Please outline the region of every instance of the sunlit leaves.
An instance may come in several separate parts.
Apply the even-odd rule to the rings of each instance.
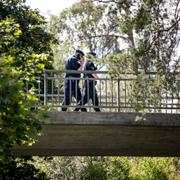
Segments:
[[[179,167],[179,160],[174,158],[160,158],[154,157],[156,158],[148,157],[116,157],[118,156],[110,157],[89,157],[58,157],[44,158],[34,157],[36,166],[47,172],[49,178],[55,179],[59,177],[63,179],[86,179],[101,180],[99,179],[108,180],[148,180],[152,180],[156,179],[160,180],[173,179],[180,177],[175,173],[178,173]]]
[[[25,143],[31,145],[35,142],[34,135],[40,134],[39,132],[41,128],[40,121],[42,117],[41,112],[34,108],[35,104],[38,102],[34,92],[35,91],[34,80],[35,75],[42,75],[44,68],[52,66],[51,65],[52,56],[51,45],[55,40],[51,34],[45,31],[44,26],[44,17],[40,15],[38,11],[34,11],[23,5],[23,1],[10,1],[8,0],[0,2],[0,13],[1,11],[0,19],[0,164],[12,161],[13,158],[10,153],[12,147],[16,144],[20,144]],[[0,174],[4,173],[2,168],[0,166]],[[31,83],[31,87],[27,85]]]
[[[21,26],[15,22],[13,18],[7,18],[7,19],[0,21],[0,45],[1,49],[0,52],[4,52],[2,51],[8,48],[14,44],[17,39],[22,33],[22,32],[19,27]]]

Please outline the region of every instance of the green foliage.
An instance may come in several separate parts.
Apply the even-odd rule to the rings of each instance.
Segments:
[[[179,32],[178,7],[179,5],[177,1],[171,1],[161,0],[163,1],[147,0],[132,1],[130,0],[120,0],[108,2],[106,1],[83,1],[76,3],[71,7],[66,9],[59,16],[51,16],[50,28],[59,38],[59,45],[55,49],[55,55],[54,68],[63,70],[64,61],[73,51],[73,47],[77,45],[83,48],[96,51],[101,58],[98,62],[101,66],[104,66],[108,70],[111,77],[126,77],[128,73],[133,73],[130,77],[135,79],[134,83],[129,83],[128,90],[131,97],[129,100],[134,106],[134,111],[145,112],[150,112],[145,107],[149,106],[157,108],[158,113],[158,108],[163,106],[165,97],[167,96],[178,97],[178,74],[174,72],[179,71],[179,60],[176,54],[177,48],[179,44],[178,37]],[[146,75],[150,72],[154,72],[154,75]]]
[[[123,52],[121,52],[116,54],[110,55],[108,55],[105,59],[104,57],[103,61],[106,65],[107,69],[109,72],[111,74],[116,77],[120,77],[122,74],[133,73],[133,66],[134,58],[131,53]]]
[[[109,160],[108,168],[109,172],[108,175],[109,179],[116,180],[128,180],[132,179],[130,173],[130,166],[129,159],[127,158],[114,157],[110,157]]]
[[[173,179],[172,177],[172,173],[171,162],[169,158],[159,158],[143,157],[145,158],[135,159],[133,161],[134,164],[136,160],[137,162],[135,163],[137,163],[133,168],[132,170],[133,178],[139,180],[164,180]]]
[[[12,1],[6,0],[0,2],[0,172],[1,176],[0,179],[25,179],[27,174],[27,179],[43,179],[44,175],[38,172],[32,165],[26,164],[25,161],[20,163],[16,158],[11,155],[11,149],[14,145],[21,144],[25,144],[32,145],[35,141],[34,137],[40,134],[41,126],[41,112],[38,108],[34,109],[33,107],[37,101],[33,87],[28,86],[28,84],[34,84],[35,78],[34,76],[42,74],[44,68],[52,67],[51,66],[52,55],[51,44],[56,41],[52,35],[44,30],[45,21],[43,16],[40,15],[38,11],[34,11],[24,5],[23,1],[13,0]]]
[[[54,69],[59,70],[65,71],[64,70],[65,60],[67,60],[67,59],[74,51],[72,49],[71,42],[69,41],[67,41],[59,45],[59,47],[55,46],[53,48],[53,52],[54,58],[53,65]]]
[[[37,157],[33,157],[34,161],[33,164],[36,166],[34,167],[41,169],[44,173],[45,171],[49,179],[57,180],[72,179],[77,179],[78,167],[77,163],[78,163],[77,159],[74,157],[69,157],[65,156],[67,157],[49,157],[43,158]]]
[[[117,59],[117,53],[126,50],[130,56],[134,57],[131,62],[133,66],[131,70],[135,73],[141,70],[146,71],[164,72],[161,74],[165,74],[177,68],[178,60],[175,56],[175,51],[179,43],[177,35],[179,31],[178,24],[178,2],[174,1],[168,1],[142,0],[138,1],[124,0],[113,1],[109,2],[105,1],[82,1],[75,4],[61,13],[59,17],[53,17],[52,20],[51,26],[60,38],[60,42],[64,44],[69,40],[72,42],[71,47],[75,46],[77,44],[82,47],[85,47],[91,50],[95,50],[103,58],[110,54],[109,65],[112,59],[113,58]],[[119,62],[113,63],[113,67],[117,66]],[[61,44],[60,50],[64,46]]]
[[[92,179],[93,180],[104,180],[108,179],[108,175],[107,162],[106,158],[102,157],[82,157],[82,158],[78,160],[81,162],[81,166],[79,166],[80,168],[79,167],[78,179],[88,180]]]
[[[0,80],[1,84],[0,89],[0,100],[1,104],[0,109],[0,144],[1,148],[0,157],[0,161],[3,161],[4,159],[8,159],[10,148],[15,144],[21,144],[27,142],[31,144],[35,141],[32,139],[32,135],[37,133],[40,129],[40,122],[37,120],[35,115],[32,115],[31,107],[37,100],[32,91],[27,95],[24,91],[23,85],[23,81],[20,79],[20,75],[19,71],[17,71],[15,67],[11,66],[12,60],[13,58],[9,56],[5,57],[1,57],[0,71],[1,73]]]
[[[135,22],[135,29],[137,33],[141,32],[142,30],[146,28],[147,25],[151,23],[149,14],[147,9],[143,6],[141,6],[138,11],[136,16],[134,20]],[[153,6],[153,4],[150,5]]]
[[[95,50],[100,47],[104,46],[104,44],[102,40],[101,42],[101,38],[98,38],[99,34],[105,33],[105,31],[102,27],[102,19],[101,19],[104,11],[104,7],[101,5],[94,6],[94,4],[90,1],[84,2],[86,1],[83,1],[79,3],[75,3],[72,7],[61,12],[61,14],[57,17],[51,16],[50,27],[50,31],[56,33],[59,38],[59,45],[57,49],[59,50],[60,56],[63,60],[68,56],[74,51],[74,47],[87,48],[90,50]],[[59,61],[59,59],[55,59],[55,61]],[[67,47],[65,51],[64,47]]]
[[[107,172],[105,168],[99,164],[98,163],[96,164],[89,164],[80,171],[79,179],[86,180],[106,180],[107,178]]]
[[[123,20],[122,18],[122,21],[120,23],[120,29],[123,34],[127,34],[131,33],[132,30],[134,25],[133,22],[133,20],[129,14],[128,14],[126,15],[125,16]]]
[[[46,69],[51,67],[52,55],[51,44],[56,41],[51,34],[45,31],[44,32],[45,22],[44,17],[40,15],[37,10],[32,10],[25,6],[20,2],[15,5],[10,3],[0,2],[0,7],[1,17],[0,15],[1,28],[0,35],[1,35],[0,52],[2,54],[7,54],[16,57],[13,65],[19,68],[20,71],[24,71],[26,67],[33,72],[32,67],[36,73],[37,69],[36,65],[39,64],[45,65]],[[18,35],[18,42],[14,36],[17,37]]]
[[[94,180],[92,179],[103,180],[109,179],[112,180],[139,180],[143,179],[148,180],[175,179],[179,178],[178,172],[179,174],[179,158],[163,158],[141,157],[135,157],[137,158],[129,157],[58,157],[48,158],[44,159],[36,157],[35,165],[42,170],[47,172],[49,178],[55,180],[72,179],[83,180],[81,179]]]
[[[48,180],[48,179],[45,173],[35,168],[34,165],[27,163],[26,159],[20,159],[14,160],[13,158],[10,162],[2,163],[0,161],[0,179],[9,180],[11,179],[16,180],[21,180],[19,179],[28,180]]]

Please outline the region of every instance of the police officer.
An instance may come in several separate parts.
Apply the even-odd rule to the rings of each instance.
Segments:
[[[67,107],[63,107],[69,105],[71,103],[72,97],[75,97],[77,102],[78,103],[81,99],[81,93],[80,89],[79,84],[80,73],[72,73],[67,72],[65,75],[65,81],[64,94],[64,98],[62,103],[62,111],[66,111],[67,109]],[[68,59],[65,64],[65,70],[82,70],[82,66],[84,62],[84,55],[83,51],[79,50],[76,50],[75,55]]]
[[[81,100],[78,104],[78,105],[79,106],[85,105],[90,99],[92,100],[92,104],[95,106],[94,109],[96,112],[100,112],[99,103],[96,87],[96,83],[97,81],[93,79],[98,77],[96,73],[84,73],[84,77],[85,79],[83,89],[83,95]],[[84,71],[93,71],[97,70],[97,67],[94,65],[93,60],[95,60],[96,56],[96,53],[92,52],[91,52],[89,53],[88,54],[88,60],[85,62],[84,67]],[[82,108],[81,107],[81,111],[85,111],[86,113],[87,109],[86,108]],[[79,107],[77,107],[74,111],[79,111],[80,109]]]

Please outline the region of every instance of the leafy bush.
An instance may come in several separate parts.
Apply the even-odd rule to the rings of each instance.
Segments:
[[[141,180],[167,180],[172,179],[173,173],[171,166],[171,159],[169,158],[157,158],[146,157],[142,158],[138,158],[132,159],[132,168],[131,172],[134,179]]]
[[[46,180],[48,179],[45,173],[35,168],[34,165],[30,164],[27,163],[26,160],[22,159],[14,160],[12,159],[11,161],[6,163],[1,163],[0,161],[0,179],[5,180],[22,180],[20,179],[27,180]]]
[[[107,178],[107,171],[104,167],[97,163],[98,164],[89,164],[81,170],[79,175],[79,179],[84,180],[106,180]]]

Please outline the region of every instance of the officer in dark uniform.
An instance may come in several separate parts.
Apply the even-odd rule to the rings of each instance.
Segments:
[[[62,111],[66,111],[67,109],[67,107],[63,107],[69,105],[71,103],[72,97],[75,97],[77,102],[78,103],[81,99],[81,93],[80,89],[79,84],[80,73],[66,73],[65,76],[64,97],[64,99],[62,103],[62,107]],[[65,64],[65,70],[81,70],[82,66],[84,62],[84,53],[80,50],[76,50],[76,51],[75,55],[67,60]]]
[[[85,79],[83,89],[83,95],[82,99],[78,104],[78,106],[81,106],[86,104],[90,99],[92,100],[92,104],[95,106],[94,109],[96,112],[100,112],[99,103],[96,87],[96,85],[97,81],[93,79],[98,77],[97,76],[96,73],[88,74],[90,73],[84,73],[84,77]],[[91,60],[96,58],[96,53],[92,52],[89,53],[88,54],[89,58],[88,59],[84,66],[84,71],[93,71],[97,70],[97,68]],[[77,108],[73,110],[75,111],[79,111],[81,109],[81,111],[85,111],[86,113],[87,109],[86,108]]]

